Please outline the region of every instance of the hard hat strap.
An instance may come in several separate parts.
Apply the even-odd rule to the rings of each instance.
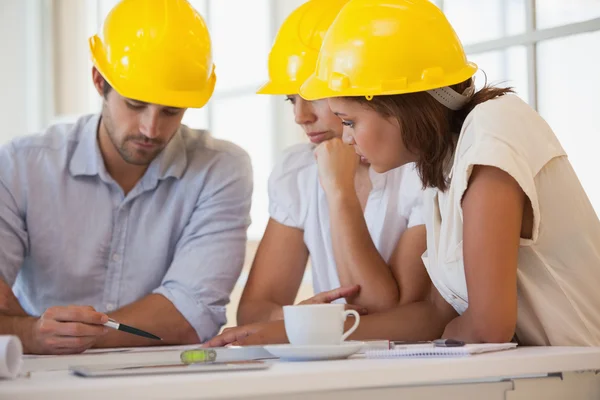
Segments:
[[[469,102],[475,91],[474,80],[471,85],[467,88],[465,90],[462,94],[455,91],[455,90],[448,86],[427,91],[433,98],[446,107],[452,110],[460,110]]]

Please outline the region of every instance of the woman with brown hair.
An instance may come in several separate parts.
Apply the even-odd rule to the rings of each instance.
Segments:
[[[343,139],[320,144],[317,153],[321,181],[333,182],[342,198],[353,175],[355,153],[369,159],[374,170],[381,172],[415,161],[423,185],[429,189],[426,198],[427,251],[423,258],[433,285],[429,301],[398,308],[389,324],[403,325],[397,336],[443,337],[473,342],[504,342],[516,337],[519,342],[530,345],[600,345],[600,223],[562,147],[547,123],[530,107],[508,89],[487,87],[475,92],[472,78],[478,67],[467,61],[459,39],[441,11],[427,0],[352,0],[340,13],[325,37],[315,73],[301,88],[300,95],[307,100],[328,98],[330,107],[342,120],[345,127]],[[421,321],[413,325],[406,317]],[[421,322],[426,314],[428,323]]]

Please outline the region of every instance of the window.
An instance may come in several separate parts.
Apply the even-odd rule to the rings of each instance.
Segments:
[[[600,143],[600,119],[599,110],[600,78],[598,74],[600,63],[600,31],[564,37],[538,43],[538,53],[539,60],[537,72],[538,80],[538,107],[540,112],[555,131],[596,210],[600,215],[600,185],[598,181],[598,172],[600,168],[597,153]]]
[[[254,190],[252,202],[252,224],[249,229],[248,234],[251,239],[259,240],[261,238],[269,218],[268,207],[268,177],[271,171],[273,162],[272,157],[274,151],[272,147],[272,109],[270,96],[259,96],[252,92],[245,94],[213,99],[210,109],[211,130],[215,137],[228,140],[235,143],[246,150],[251,155],[254,175]]]
[[[462,41],[469,58],[476,63],[487,75],[488,81],[503,86],[514,86],[518,95],[539,111],[550,125],[568,154],[569,158],[597,212],[600,213],[600,182],[595,175],[600,166],[595,150],[600,142],[600,118],[598,114],[596,97],[600,90],[600,75],[597,71],[600,61],[600,0],[441,0],[435,2],[443,9]],[[479,72],[476,76],[476,83],[481,86],[484,77]]]
[[[213,41],[214,57],[218,74],[217,93],[223,93],[244,91],[254,93],[259,85],[267,78],[267,58],[271,46],[270,23],[270,0],[210,0],[208,15],[209,25]]]
[[[491,40],[513,35],[524,33],[526,28],[525,13],[525,0],[445,0],[443,3],[446,16],[453,26],[464,45],[474,43]]]
[[[182,123],[192,128],[197,129],[205,129],[210,130],[209,121],[209,110],[208,112],[209,105],[208,105],[200,109],[188,109],[182,121]],[[207,9],[208,5],[206,0],[192,0],[189,1],[192,5],[204,18],[208,25],[207,16]],[[211,38],[213,41],[214,39],[212,36]],[[214,58],[214,52],[213,55]]]
[[[482,72],[476,75],[476,85],[478,89],[486,83],[501,86],[508,86],[513,87],[515,91],[521,98],[528,99],[528,81],[526,57],[526,48],[523,46],[516,46],[504,49],[471,55],[469,59],[477,64]]]
[[[255,94],[256,90],[267,78],[267,61],[273,37],[271,23],[271,0],[210,0],[192,3],[204,3],[206,7],[206,19],[210,30],[213,43],[213,54],[217,77],[215,92],[207,108],[207,127],[215,137],[233,142],[246,150],[251,157],[254,175],[254,189],[251,214],[252,222],[248,233],[250,240],[259,240],[262,236],[268,220],[268,201],[267,184],[269,175],[273,166],[274,142],[274,133],[273,120],[274,108],[271,96],[260,96]]]
[[[535,4],[536,8],[536,19],[538,28],[548,28],[573,23],[585,21],[600,17],[600,0],[536,0]]]

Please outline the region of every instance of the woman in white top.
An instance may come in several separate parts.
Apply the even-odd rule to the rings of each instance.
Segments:
[[[427,0],[352,0],[340,13],[325,37],[315,73],[301,88],[300,95],[309,100],[328,98],[332,110],[343,119],[345,144],[336,139],[319,148],[318,159],[327,159],[327,179],[350,182],[351,156],[355,151],[369,159],[374,170],[381,172],[415,161],[424,186],[431,187],[426,197],[427,252],[423,258],[434,287],[429,300],[395,309],[398,336],[444,337],[473,342],[505,342],[516,336],[518,342],[529,345],[600,345],[600,223],[561,146],[551,129],[537,113],[509,90],[486,87],[474,94],[472,78],[477,66],[466,61],[461,43],[441,11]],[[426,315],[429,323],[406,323],[408,314],[421,321],[416,315]]]
[[[237,339],[236,333],[242,332],[242,337],[250,328],[256,330],[263,322],[278,321],[281,329],[282,306],[294,303],[310,255],[315,296],[301,303],[317,303],[348,300],[349,306],[371,315],[361,319],[361,329],[354,337],[369,338],[378,335],[377,323],[369,327],[369,318],[395,306],[423,299],[430,284],[421,257],[426,241],[424,222],[421,216],[423,189],[413,164],[407,165],[382,174],[371,171],[365,158],[361,164],[355,153],[353,164],[357,172],[351,183],[351,195],[344,199],[336,198],[333,185],[320,185],[314,152],[317,144],[342,136],[342,121],[330,111],[327,100],[307,102],[296,94],[304,80],[313,73],[322,38],[330,24],[347,0],[311,0],[301,6],[286,19],[279,31],[269,58],[270,81],[258,91],[263,94],[286,94],[293,107],[295,122],[303,128],[312,143],[293,146],[285,152],[275,167],[269,180],[270,220],[257,252],[238,310],[238,325],[255,324],[251,327],[246,325],[227,331],[228,337]],[[347,233],[350,222],[355,223],[368,239],[356,244]],[[344,208],[356,207],[357,221],[344,220]],[[285,335],[280,328],[268,342],[285,341]],[[222,338],[212,341],[211,345],[225,344]]]

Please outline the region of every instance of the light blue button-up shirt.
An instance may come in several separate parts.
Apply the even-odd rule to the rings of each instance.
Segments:
[[[127,196],[107,172],[97,142],[98,115],[81,117],[75,124],[51,126],[43,135],[18,138],[0,148],[0,277],[11,286],[25,311],[37,317],[49,307],[59,305],[90,305],[103,312],[113,311],[152,293],[158,293],[168,298],[196,330],[201,340],[213,337],[226,321],[225,307],[243,265],[252,191],[252,168],[247,152],[228,142],[214,139],[207,133],[182,126],[167,146],[149,166],[143,177]]]

